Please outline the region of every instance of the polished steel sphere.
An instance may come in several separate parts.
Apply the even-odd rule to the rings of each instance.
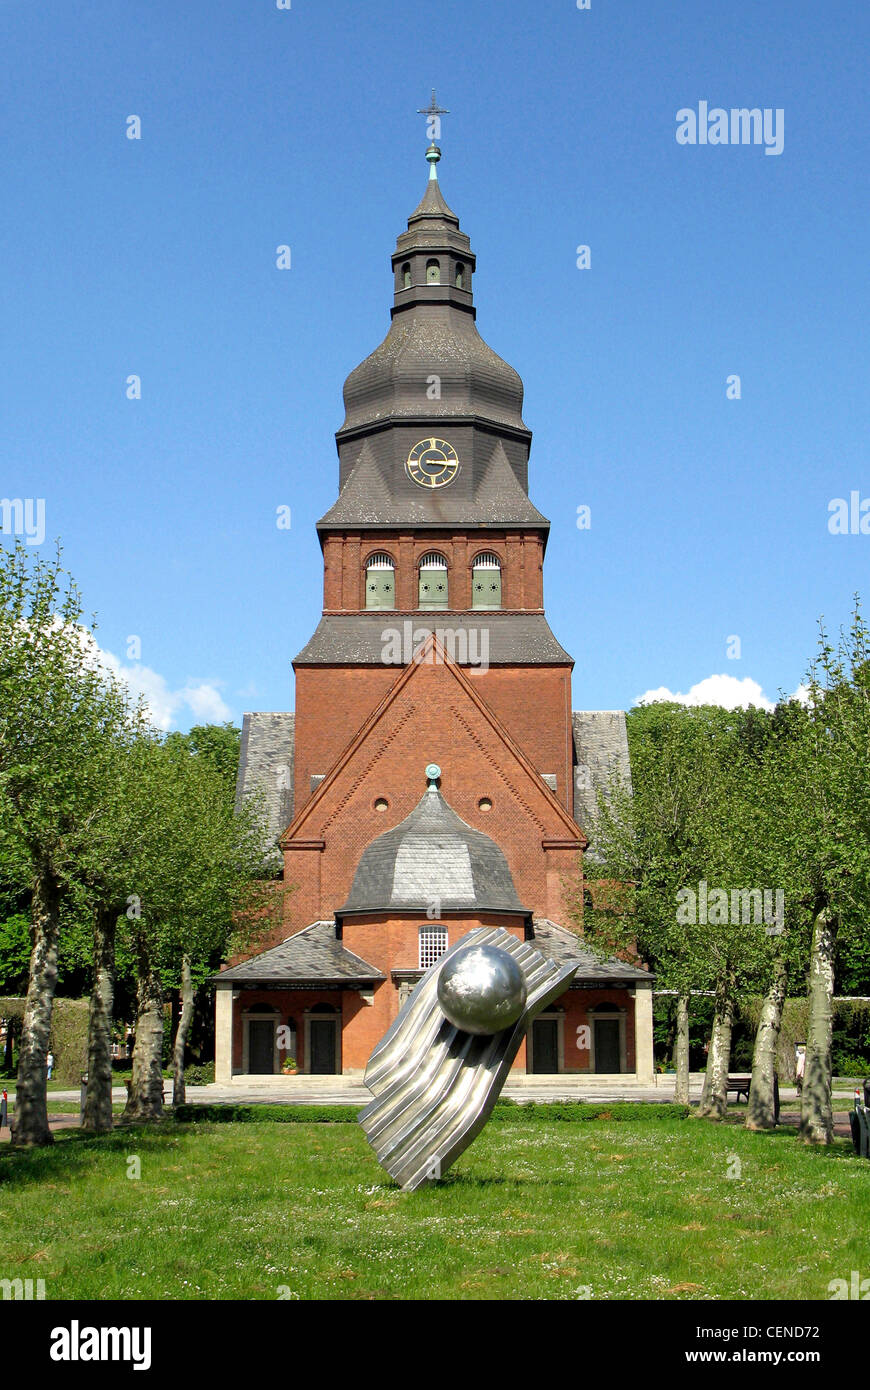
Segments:
[[[438,1001],[448,1020],[461,1030],[478,1035],[496,1034],[514,1023],[520,1016],[526,1003],[527,991],[523,972],[510,954],[502,949],[485,945],[469,947],[457,953],[442,968],[438,982]]]

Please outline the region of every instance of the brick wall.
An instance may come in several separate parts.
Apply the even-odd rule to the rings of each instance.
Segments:
[[[475,556],[482,551],[497,553],[502,567],[502,607],[513,611],[543,611],[543,537],[537,532],[500,532],[495,529],[479,532],[449,531],[422,536],[399,530],[327,535],[323,538],[324,570],[324,612],[356,612],[365,609],[365,568],[368,557],[375,552],[388,552],[396,567],[396,609],[411,612],[418,608],[418,566],[423,555],[432,550],[442,553],[447,561],[450,611],[466,611],[472,609],[471,572]]]
[[[298,815],[311,796],[311,777],[328,773],[357,733],[397,681],[399,674],[394,666],[308,667],[298,669],[296,684],[294,813]],[[570,671],[564,667],[537,666],[525,668],[492,667],[485,671],[469,667],[465,672],[474,688],[540,774],[555,774],[557,799],[571,812],[573,804]]]
[[[501,735],[450,665],[422,664],[411,667],[374,724],[315,796],[294,828],[294,840],[286,843],[284,881],[297,887],[287,900],[287,930],[297,930],[312,921],[331,917],[346,901],[361,853],[372,840],[407,817],[425,792],[425,766],[434,760],[442,769],[441,790],[449,804],[465,822],[493,838],[505,854],[522,904],[537,915],[562,919],[561,874],[577,865],[579,849],[566,848],[580,833],[564,809],[557,809],[539,774],[555,770],[548,765],[532,772]],[[531,686],[541,696],[537,708],[542,728],[551,720],[569,726],[558,709],[542,707],[541,686]],[[326,724],[328,670],[322,675],[319,728]],[[300,731],[301,714],[297,712],[297,769],[306,764]],[[518,672],[514,698],[519,712],[524,677]],[[339,680],[333,698],[340,704],[339,690],[347,687]],[[485,797],[493,806],[488,812],[479,807]],[[388,803],[385,812],[375,809],[379,800]],[[561,704],[562,691],[554,685]]]

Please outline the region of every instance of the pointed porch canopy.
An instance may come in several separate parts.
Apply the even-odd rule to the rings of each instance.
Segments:
[[[381,971],[346,948],[336,937],[334,921],[319,921],[310,925],[271,948],[211,977],[211,982],[219,986],[230,984],[236,987],[265,988],[270,986],[368,988],[387,978]]]

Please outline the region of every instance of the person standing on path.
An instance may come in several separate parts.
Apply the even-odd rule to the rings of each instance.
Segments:
[[[47,1072],[47,1080],[51,1079],[54,1062],[53,1052],[49,1051],[46,1058]]]

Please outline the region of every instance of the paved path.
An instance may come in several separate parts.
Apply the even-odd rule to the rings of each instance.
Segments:
[[[198,1105],[235,1103],[248,1105],[265,1104],[341,1105],[363,1107],[372,1097],[360,1079],[340,1076],[317,1077],[304,1076],[291,1078],[276,1077],[270,1080],[186,1088],[188,1103]],[[659,1076],[653,1088],[631,1085],[616,1087],[585,1078],[518,1078],[507,1083],[503,1092],[505,1098],[521,1101],[581,1101],[610,1104],[621,1101],[664,1103],[673,1102],[674,1080],[673,1076]],[[70,1112],[49,1114],[49,1123],[52,1131],[79,1127],[79,1091],[50,1091],[50,1101],[70,1104]],[[834,1129],[837,1136],[850,1138],[848,1110],[839,1109],[834,1112]],[[693,1075],[690,1082],[690,1099],[699,1099],[703,1080],[702,1075]],[[798,1100],[794,1087],[782,1087],[781,1098],[785,1104]],[[796,1113],[782,1115],[781,1124],[796,1128],[799,1117]],[[851,1091],[834,1091],[834,1099],[842,1104],[852,1100]],[[126,1101],[126,1087],[113,1087],[113,1102]],[[0,1132],[0,1142],[9,1142],[11,1132],[6,1126]],[[10,1109],[14,1109],[14,1092],[9,1092]],[[171,1101],[171,1084],[166,1085],[166,1098]]]
[[[229,1085],[187,1086],[187,1101],[194,1105],[223,1103],[258,1104],[365,1105],[372,1097],[360,1078],[337,1076],[300,1076],[289,1078],[277,1077],[258,1081],[240,1078]],[[612,1083],[599,1083],[590,1077],[553,1078],[531,1077],[508,1080],[503,1091],[504,1097],[512,1100],[613,1102],[622,1101],[672,1102],[674,1095],[674,1076],[659,1076],[654,1086],[640,1086],[629,1083],[617,1086]],[[68,1104],[78,1110],[80,1092],[76,1090],[49,1092],[49,1101]],[[694,1073],[690,1082],[690,1097],[694,1101],[700,1097],[703,1076]],[[783,1087],[780,1094],[783,1102],[795,1101],[797,1093],[793,1087]],[[113,1087],[112,1096],[114,1102],[126,1101],[126,1088]],[[851,1099],[851,1092],[834,1091],[835,1099],[843,1102]],[[167,1102],[171,1101],[172,1083],[167,1081],[165,1091]],[[10,1090],[10,1106],[14,1101],[14,1092]]]

